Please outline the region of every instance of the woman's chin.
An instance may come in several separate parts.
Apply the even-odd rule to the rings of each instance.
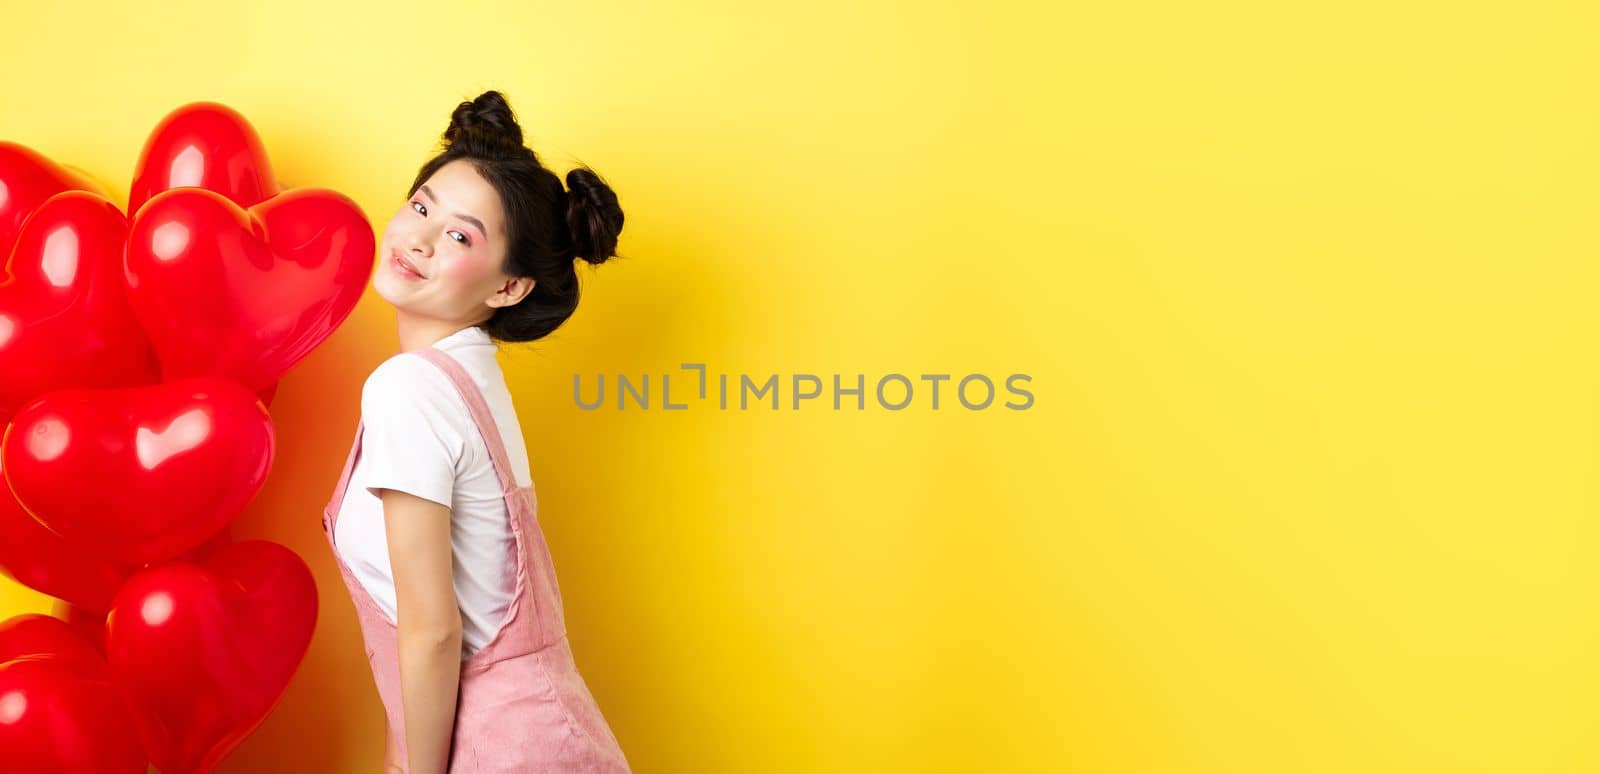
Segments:
[[[379,277],[374,279],[372,285],[378,296],[398,309],[406,309],[409,305],[407,289],[403,287],[397,287],[387,278]]]

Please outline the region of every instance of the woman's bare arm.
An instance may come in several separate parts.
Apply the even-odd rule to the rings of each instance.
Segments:
[[[385,750],[382,765],[382,774],[405,774],[399,756],[397,742],[393,733],[393,729],[386,725],[385,734]]]
[[[459,686],[463,624],[453,584],[449,507],[403,492],[382,488],[381,492],[391,564],[396,586],[399,667],[409,774],[443,774],[447,769]]]

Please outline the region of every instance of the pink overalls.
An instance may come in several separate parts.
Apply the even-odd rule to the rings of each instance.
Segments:
[[[462,662],[449,771],[456,772],[630,772],[626,758],[577,668],[567,640],[561,596],[547,545],[535,516],[536,500],[533,487],[518,487],[496,425],[481,392],[459,363],[439,349],[427,347],[408,352],[424,357],[445,371],[464,397],[502,483],[516,547],[516,585],[507,618],[486,646]],[[356,608],[369,661],[390,728],[399,749],[397,764],[407,770],[396,631],[339,555],[333,539],[338,512],[361,448],[363,423],[358,426],[353,447],[324,516],[324,531]]]

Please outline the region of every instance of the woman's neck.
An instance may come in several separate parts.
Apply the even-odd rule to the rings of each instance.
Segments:
[[[399,351],[408,351],[427,347],[474,324],[419,316],[400,311],[397,317],[397,328],[399,344]]]

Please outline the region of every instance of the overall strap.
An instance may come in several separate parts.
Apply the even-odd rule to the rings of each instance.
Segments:
[[[504,628],[485,648],[469,660],[469,666],[491,662],[505,655],[512,655],[556,642],[565,636],[564,610],[547,543],[537,523],[532,487],[520,486],[510,464],[498,426],[481,391],[463,367],[453,357],[432,346],[409,351],[431,361],[449,376],[463,397],[488,448],[499,478],[517,548],[517,590],[508,622],[509,631]],[[523,643],[520,627],[510,627],[524,612],[531,616],[533,643]]]
[[[364,427],[364,420],[360,420],[356,429],[355,437],[332,496],[327,506],[327,510],[337,513],[342,503],[360,451]],[[328,522],[326,516],[324,522]]]

